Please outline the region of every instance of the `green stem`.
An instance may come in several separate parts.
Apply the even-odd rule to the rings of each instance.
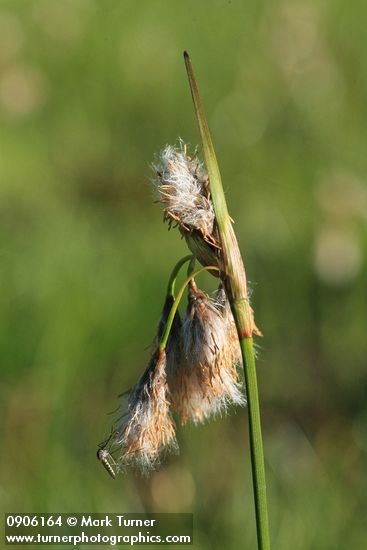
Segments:
[[[265,474],[257,380],[252,335],[256,328],[248,298],[246,275],[241,255],[228,212],[219,169],[204,108],[201,99],[189,55],[185,52],[184,57],[197,119],[203,145],[204,156],[209,178],[211,194],[222,248],[221,253],[224,269],[221,275],[231,307],[240,341],[247,391],[250,444],[258,545],[258,550],[270,550],[270,542],[268,521]]]
[[[190,276],[193,272],[195,268],[196,258],[196,257],[197,256],[193,255],[188,267],[187,272],[187,276]]]
[[[176,312],[178,308],[181,299],[187,286],[192,279],[204,271],[213,270],[219,271],[218,267],[214,266],[206,266],[208,267],[203,267],[190,274],[186,279],[180,289],[173,304],[168,317],[166,326],[159,345],[159,348],[163,350],[166,347],[170,332]]]
[[[194,255],[187,255],[179,260],[173,269],[168,283],[167,292],[167,296],[174,296],[174,293],[177,276],[182,266],[187,262],[194,259]]]
[[[243,338],[240,342],[242,354],[244,360],[245,384],[246,382],[249,422],[250,450],[251,454],[252,472],[255,506],[258,544],[259,549],[270,549],[270,541],[268,523],[265,470],[261,428],[260,408],[259,404],[257,380],[254,350],[252,338]]]

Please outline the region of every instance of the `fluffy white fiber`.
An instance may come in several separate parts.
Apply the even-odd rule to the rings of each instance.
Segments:
[[[209,196],[208,179],[202,165],[197,158],[191,158],[187,156],[185,146],[180,141],[180,147],[166,146],[159,155],[159,163],[154,167],[158,177],[154,181],[158,191],[161,202],[165,205],[165,217],[172,222],[176,222],[185,230],[199,230],[207,239],[212,235],[215,216],[213,206]]]
[[[167,397],[168,392],[166,378],[166,359],[164,351],[160,350],[154,354],[146,371],[140,380],[132,390],[128,398],[127,410],[123,410],[122,416],[115,430],[111,444],[122,449],[122,453],[119,459],[121,464],[134,463],[144,472],[157,466],[163,451],[169,449],[173,450],[177,448],[174,423],[171,414]]]
[[[236,367],[239,359],[239,344],[231,312],[229,317],[226,303],[219,305],[212,301],[193,284],[190,288],[189,299],[189,304],[182,326],[182,349],[180,361],[173,365],[167,364],[170,371],[168,379],[170,390],[175,408],[179,411],[183,423],[190,421],[197,423],[203,422],[210,417],[225,413],[231,405],[244,405],[246,401],[243,394]]]

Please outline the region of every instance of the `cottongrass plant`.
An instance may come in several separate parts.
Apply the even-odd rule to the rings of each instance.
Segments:
[[[171,226],[177,226],[186,240],[192,254],[181,259],[172,271],[154,343],[154,350],[145,371],[135,386],[123,397],[119,416],[108,438],[99,447],[97,456],[112,477],[127,464],[134,464],[146,473],[157,466],[167,451],[178,451],[173,414],[176,413],[182,424],[190,422],[197,424],[229,411],[232,405],[243,406],[246,402],[237,366],[242,363],[247,395],[249,428],[258,546],[260,550],[270,550],[267,510],[265,475],[253,335],[262,335],[254,322],[254,313],[250,305],[247,281],[242,259],[229,215],[210,133],[189,57],[185,52],[185,62],[203,147],[206,170],[195,154],[190,157],[182,140],[177,146],[165,146],[154,167],[155,171],[154,186],[164,210],[164,219]],[[197,278],[203,271],[209,271],[219,279],[219,285],[213,299],[197,287]],[[190,261],[187,277],[177,293],[175,287],[179,270]],[[187,289],[188,304],[182,319],[178,307]],[[194,271],[195,260],[204,266]]]

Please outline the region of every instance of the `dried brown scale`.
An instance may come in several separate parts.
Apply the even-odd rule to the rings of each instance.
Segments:
[[[241,350],[239,344],[237,329],[235,323],[233,316],[223,285],[221,285],[216,292],[214,300],[222,314],[223,317],[227,325],[228,338],[229,346],[231,351],[232,361],[235,365],[242,363],[242,357]]]

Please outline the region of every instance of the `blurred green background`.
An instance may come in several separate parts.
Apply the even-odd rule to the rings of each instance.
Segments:
[[[227,196],[252,287],[257,323],[265,334],[259,345],[258,373],[261,397],[273,550],[360,550],[366,543],[367,483],[367,288],[366,284],[367,158],[367,93],[366,3],[335,0],[224,1],[40,0],[4,0],[0,1],[1,230],[0,259],[1,300],[1,432],[0,501],[5,511],[95,512],[182,511],[195,513],[195,549],[256,548],[246,409],[198,428],[186,427],[177,431],[181,452],[147,480],[132,470],[112,482],[95,458],[96,445],[107,435],[113,418],[106,414],[117,406],[117,394],[131,386],[146,366],[170,268],[186,250],[176,231],[168,232],[150,186],[154,156],[166,143],[174,143],[178,136],[195,146],[199,140],[182,58],[184,48],[191,54],[212,130]],[[210,278],[203,277],[202,286],[213,287]]]

